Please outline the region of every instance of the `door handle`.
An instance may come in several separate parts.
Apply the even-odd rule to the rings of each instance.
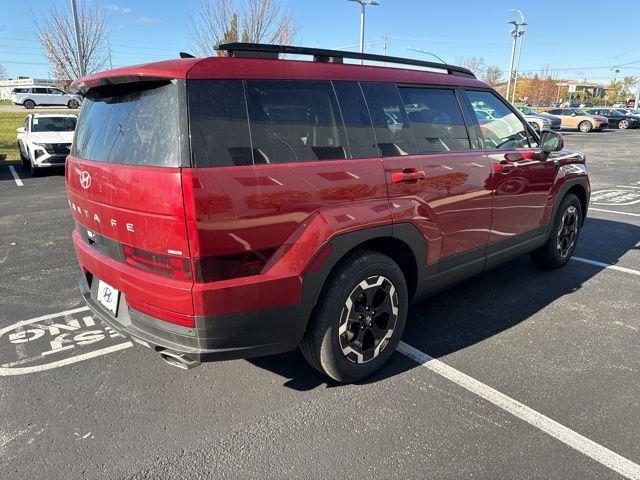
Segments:
[[[414,168],[408,168],[403,170],[400,172],[395,172],[391,174],[391,179],[392,183],[401,183],[399,182],[408,183],[416,183],[420,180],[424,180],[426,177],[426,173],[422,170],[418,170]]]

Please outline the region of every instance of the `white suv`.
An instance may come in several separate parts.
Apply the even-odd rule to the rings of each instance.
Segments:
[[[81,97],[73,94],[67,93],[58,88],[41,86],[31,86],[29,87],[17,87],[12,89],[11,94],[11,100],[13,104],[21,105],[30,110],[36,106],[66,106],[73,109],[78,108],[81,103]]]
[[[23,167],[35,176],[41,168],[56,166],[65,164],[66,158],[69,154],[77,121],[76,115],[68,114],[28,114],[23,125],[17,129],[17,140]]]

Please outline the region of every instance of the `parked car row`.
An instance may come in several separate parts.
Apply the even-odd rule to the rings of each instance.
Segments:
[[[32,109],[37,106],[65,106],[71,109],[77,109],[81,104],[81,96],[65,92],[59,88],[43,86],[30,86],[28,87],[16,87],[11,90],[11,102],[15,105],[21,105],[28,109]]]
[[[632,109],[606,107],[590,108],[552,108],[544,112],[539,112],[527,106],[521,106],[517,109],[522,113],[525,119],[538,134],[543,130],[576,129],[584,133],[595,131],[600,131],[606,128],[628,129],[640,127],[640,111]]]

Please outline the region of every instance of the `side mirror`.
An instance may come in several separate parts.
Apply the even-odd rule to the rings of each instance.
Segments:
[[[20,127],[16,129],[17,133],[25,133],[26,131],[24,127]]]
[[[559,133],[552,131],[548,130],[544,130],[541,134],[540,139],[540,144],[542,151],[545,155],[545,160],[551,152],[561,151],[564,147],[564,143],[563,136]]]

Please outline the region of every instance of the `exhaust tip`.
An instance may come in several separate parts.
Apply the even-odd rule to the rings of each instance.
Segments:
[[[191,359],[184,354],[183,354],[169,350],[163,350],[159,352],[160,357],[167,363],[170,365],[180,369],[187,370],[191,369],[200,365],[201,362],[196,360]]]

